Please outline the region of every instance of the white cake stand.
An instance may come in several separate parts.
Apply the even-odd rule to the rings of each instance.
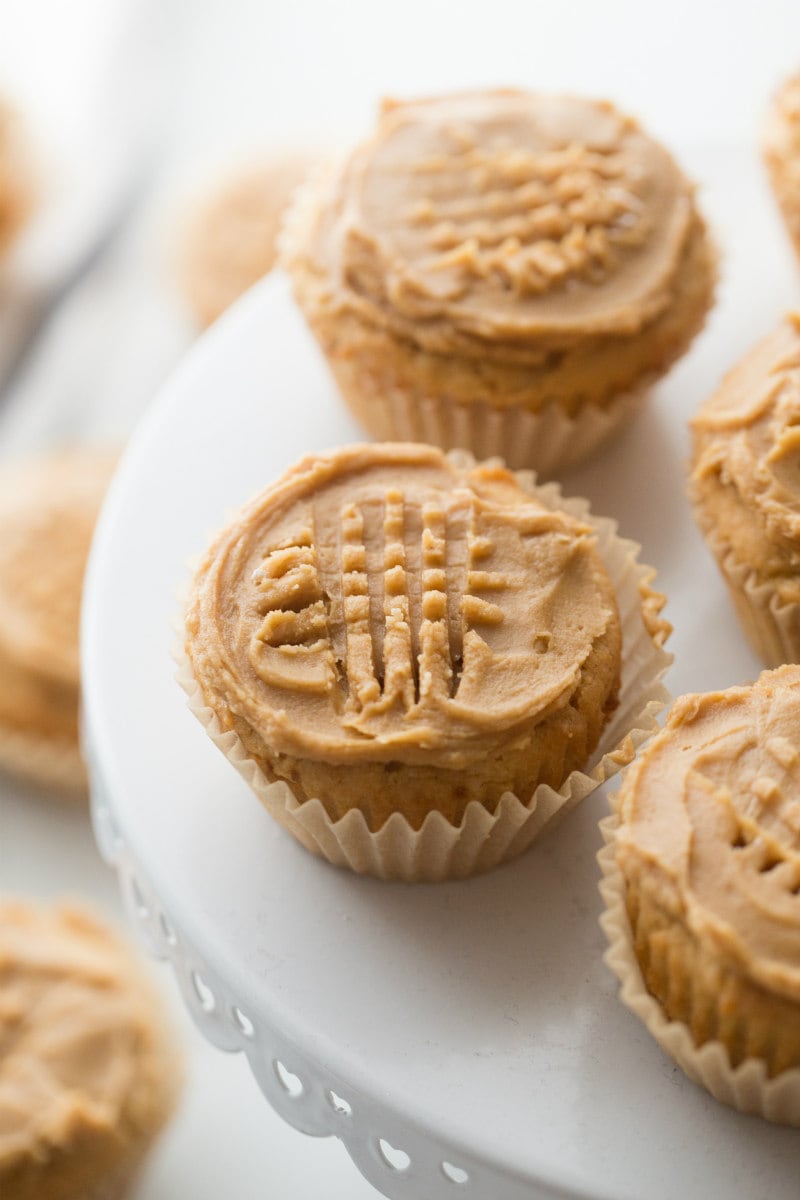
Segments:
[[[85,713],[98,841],[154,951],[172,962],[193,1017],[216,1046],[244,1052],[268,1100],[289,1123],[312,1135],[339,1135],[362,1173],[387,1197],[432,1200],[576,1197],[661,1200],[703,1197],[797,1199],[800,1133],[728,1111],[686,1079],[617,1000],[617,985],[603,963],[595,857],[606,799],[598,792],[531,853],[491,875],[459,884],[407,887],[356,877],[312,858],[274,824],[187,709],[169,654],[185,565],[229,511],[307,450],[338,444],[358,434],[345,415],[281,277],[273,277],[255,290],[198,344],[151,411],[126,453],[101,520],[89,572],[84,617]],[[789,303],[795,287],[787,252],[751,164],[718,155],[707,203],[723,239],[738,235],[720,308],[698,349],[657,392],[646,412],[608,451],[568,480],[567,491],[588,494],[595,509],[618,514],[623,532],[645,542],[644,559],[659,564],[675,633],[673,691],[728,685],[757,673],[711,562],[694,529],[683,495],[684,419],[728,364]],[[703,154],[694,166],[709,173],[711,158]]]

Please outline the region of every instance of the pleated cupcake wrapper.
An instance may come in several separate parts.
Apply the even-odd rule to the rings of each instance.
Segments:
[[[750,1058],[733,1068],[726,1047],[719,1041],[709,1041],[700,1047],[696,1046],[686,1025],[669,1019],[657,999],[647,991],[635,952],[632,931],[627,913],[625,880],[615,858],[615,837],[618,826],[617,816],[613,814],[601,822],[600,826],[605,844],[597,856],[602,872],[600,891],[606,906],[600,922],[609,943],[604,957],[607,964],[619,980],[621,1000],[645,1025],[664,1052],[672,1058],[692,1081],[702,1086],[719,1101],[744,1113],[758,1115],[776,1123],[800,1127],[800,1069],[788,1070],[770,1080],[763,1060]]]
[[[430,812],[419,830],[414,830],[402,814],[394,812],[377,833],[371,832],[361,811],[355,809],[333,822],[319,799],[300,800],[284,780],[271,781],[248,753],[237,733],[222,728],[215,713],[205,702],[183,646],[183,620],[179,621],[180,643],[175,653],[179,681],[189,699],[189,707],[267,810],[307,849],[337,866],[379,878],[417,882],[436,882],[479,874],[515,857],[633,758],[638,747],[651,736],[670,697],[661,680],[673,657],[661,646],[669,627],[662,622],[654,637],[642,618],[642,597],[648,594],[653,570],[636,561],[640,546],[617,535],[617,522],[590,514],[588,501],[578,498],[564,499],[556,483],[537,486],[532,471],[517,472],[518,482],[550,508],[560,509],[595,526],[598,547],[616,593],[623,635],[622,670],[619,704],[605,729],[588,771],[574,771],[558,790],[542,783],[527,803],[506,791],[492,814],[475,800],[467,806],[461,825],[455,826],[438,812]],[[458,450],[451,457],[460,464],[472,465],[473,456]]]
[[[557,400],[551,400],[535,411],[513,406],[500,409],[483,400],[462,405],[445,396],[420,395],[382,381],[377,387],[359,367],[357,357],[328,361],[345,399],[352,395],[355,415],[360,419],[360,410],[369,409],[369,431],[383,440],[424,441],[447,449],[464,448],[480,459],[499,455],[510,468],[532,468],[542,475],[552,475],[587,458],[639,409],[656,376],[652,373],[632,388],[620,393],[604,406],[586,403],[573,415],[568,414]]]
[[[730,544],[703,520],[700,508],[696,505],[699,520],[705,539],[719,566],[743,629],[752,647],[767,666],[775,667],[788,663],[800,662],[800,603],[781,603],[774,584],[760,581],[751,566],[739,560]]]
[[[88,778],[85,764],[78,745],[62,739],[50,738],[43,735],[13,730],[0,726],[0,770],[15,775],[39,786],[62,793],[67,797],[84,800],[88,792]]]

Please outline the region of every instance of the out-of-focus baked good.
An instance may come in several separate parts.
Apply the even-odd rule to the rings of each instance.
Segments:
[[[77,789],[86,781],[79,748],[79,699],[80,693],[79,622],[83,577],[97,515],[117,457],[108,451],[75,448],[4,466],[0,472],[0,765],[43,782]]]
[[[426,440],[445,447],[464,446],[479,457],[498,453],[511,465],[552,472],[586,455],[629,415],[644,389],[688,348],[712,301],[716,257],[689,183],[667,151],[609,103],[512,91],[467,93],[384,105],[375,134],[301,192],[287,219],[285,255],[298,301],[328,360],[343,396],[365,428],[376,437]]]
[[[612,844],[628,920],[618,912],[608,928],[619,967],[628,941],[638,963],[619,970],[626,998],[683,1068],[727,1103],[792,1123],[800,1123],[800,896],[800,666],[790,665],[762,674],[754,685],[680,698],[673,705],[664,728],[641,753],[626,775],[616,803],[618,823]],[[768,1082],[786,1073],[779,1091]],[[644,987],[659,1004],[648,1006]]]
[[[199,323],[208,326],[242,294],[273,267],[276,257],[276,244],[284,210],[292,194],[308,173],[309,157],[296,153],[273,158],[224,179],[190,216],[183,236],[179,270],[184,293]]]
[[[0,97],[0,259],[11,244],[24,223],[33,205],[35,191],[34,174],[24,131],[18,114]]]
[[[44,906],[8,901],[0,904],[0,1193],[4,1200],[121,1200],[129,1192],[150,1146],[174,1108],[181,1078],[181,1062],[159,1000],[128,947],[89,913],[69,905]]]
[[[768,667],[800,660],[800,313],[791,313],[726,375],[717,391],[704,403],[692,420],[693,452],[689,491],[696,519],[718,563],[749,641]]]
[[[763,144],[764,156],[773,190],[796,253],[800,256],[800,75],[796,75],[786,81],[775,95],[769,110],[764,133]]]
[[[358,815],[369,834],[379,834],[395,817],[409,834],[419,832],[434,813],[457,829],[473,803],[492,816],[509,797],[528,807],[540,786],[556,794],[571,774],[586,767],[619,696],[622,634],[615,593],[590,524],[558,510],[525,481],[500,466],[451,456],[421,444],[355,445],[304,459],[242,509],[212,544],[194,577],[186,622],[186,652],[205,708],[221,732],[235,735],[227,750],[243,749],[264,780],[286,783],[294,805],[320,804],[331,828]]]

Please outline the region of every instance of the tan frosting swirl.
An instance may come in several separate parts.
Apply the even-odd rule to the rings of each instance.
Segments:
[[[666,151],[608,103],[511,91],[468,93],[384,106],[376,133],[334,174],[301,251],[324,275],[329,302],[432,350],[526,360],[590,335],[632,334],[661,313],[671,301],[673,281],[692,222],[692,190]]]
[[[19,903],[0,904],[0,1195],[63,1198],[87,1194],[97,1182],[98,1172],[110,1172],[157,1131],[174,1101],[179,1073],[158,1026],[156,1000],[137,973],[126,949],[86,913],[74,908],[39,909]]]
[[[680,698],[673,706],[664,730],[650,745],[625,781],[621,797],[621,821],[617,852],[624,871],[634,861],[647,863],[661,883],[661,899],[667,912],[679,907],[690,932],[711,942],[717,953],[764,987],[800,1002],[800,683],[800,667],[793,665],[763,673],[754,686]]]
[[[692,421],[695,443],[694,487],[702,486],[705,478],[717,476],[724,485],[733,487],[741,500],[760,515],[768,535],[773,536],[794,559],[800,560],[800,314],[790,314],[774,332],[759,343],[725,379],[716,393],[706,402]]]
[[[249,504],[214,543],[198,573],[187,621],[187,645],[200,686],[224,696],[226,708],[248,723],[273,749],[326,761],[425,761],[432,750],[442,764],[457,766],[476,760],[489,746],[568,701],[595,641],[618,622],[613,590],[593,544],[593,532],[566,515],[550,511],[503,468],[467,465],[422,445],[362,445],[306,459]]]

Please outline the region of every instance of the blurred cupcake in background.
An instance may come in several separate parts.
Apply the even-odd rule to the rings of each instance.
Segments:
[[[800,256],[800,73],[786,81],[774,96],[768,113],[763,140],[763,151],[772,187],[796,253]]]
[[[22,121],[16,111],[0,96],[0,259],[7,250],[24,224],[34,204],[35,188],[33,165]]]
[[[16,901],[0,902],[0,1194],[4,1200],[123,1200],[131,1191],[147,1153],[175,1107],[182,1077],[182,1064],[158,996],[129,947],[86,910],[67,905],[43,906]]]
[[[79,699],[80,695],[79,624],[83,577],[96,519],[116,462],[115,452],[75,448],[4,466],[0,472],[0,767],[45,785],[71,791],[86,791],[86,773],[79,746]]]
[[[309,158],[299,153],[286,153],[239,170],[218,182],[190,215],[183,235],[179,263],[179,274],[185,298],[200,325],[207,326],[274,266],[276,258],[276,242],[285,208],[293,192],[307,174]]]

